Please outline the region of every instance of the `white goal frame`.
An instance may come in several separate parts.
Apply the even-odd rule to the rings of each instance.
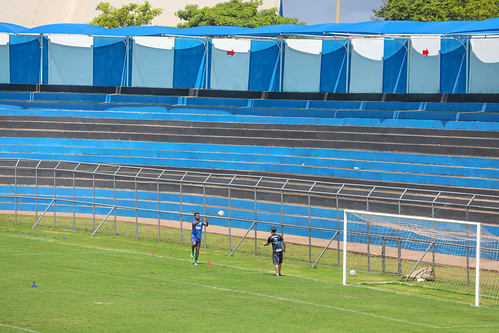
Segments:
[[[476,262],[475,285],[475,306],[480,306],[480,273],[481,229],[481,223],[475,222],[463,221],[447,219],[430,218],[428,217],[381,213],[357,210],[350,210],[344,210],[343,229],[343,285],[347,285],[347,269],[348,237],[348,214],[355,214],[373,216],[413,220],[443,223],[471,225],[476,227]]]

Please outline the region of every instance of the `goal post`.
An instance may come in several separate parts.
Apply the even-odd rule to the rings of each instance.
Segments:
[[[403,215],[379,213],[355,210],[345,210],[343,225],[343,284],[376,284],[397,283],[436,289],[458,293],[465,295],[474,296],[474,305],[479,306],[483,295],[487,298],[488,304],[499,305],[499,236],[484,230],[482,223],[474,222]]]

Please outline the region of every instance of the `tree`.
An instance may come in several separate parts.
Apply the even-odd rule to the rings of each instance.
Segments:
[[[298,24],[298,18],[289,18],[280,16],[277,11],[277,8],[265,9],[258,11],[258,7],[263,3],[262,0],[251,0],[247,2],[240,0],[230,0],[230,1],[216,4],[214,7],[205,7],[201,9],[196,5],[188,5],[182,10],[176,11],[174,15],[187,22],[176,25],[180,28],[186,28],[200,26],[239,26],[251,28],[261,26],[279,24]]]
[[[107,2],[100,2],[95,9],[103,12],[91,21],[90,24],[109,28],[113,28],[129,26],[141,26],[150,24],[153,18],[161,14],[164,9],[152,9],[150,3],[146,0],[144,4],[140,5],[133,3],[125,5],[118,9],[113,7]]]
[[[382,5],[379,10],[373,10],[376,19],[422,21],[426,22],[435,21],[461,21],[476,20],[476,21],[499,17],[499,0],[384,0]]]

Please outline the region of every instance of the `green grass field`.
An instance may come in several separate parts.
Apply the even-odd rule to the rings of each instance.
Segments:
[[[499,307],[475,307],[467,303],[450,299],[437,291],[429,291],[427,296],[415,296],[412,287],[398,285],[390,290],[381,290],[366,286],[342,286],[341,281],[341,269],[326,266],[312,269],[308,263],[290,259],[299,248],[290,246],[283,267],[284,277],[274,277],[274,271],[269,258],[250,256],[252,240],[233,256],[210,236],[210,247],[201,249],[200,265],[194,266],[190,254],[190,246],[173,241],[176,237],[164,232],[165,241],[159,242],[152,236],[139,239],[102,234],[91,237],[88,232],[73,232],[51,228],[49,223],[42,223],[32,231],[33,217],[18,219],[18,225],[14,225],[13,217],[3,215],[0,219],[0,332],[170,332],[202,331],[339,332],[389,332],[393,331],[414,332],[499,332]],[[270,249],[260,246],[259,253],[270,256]],[[171,229],[173,235],[179,231]]]

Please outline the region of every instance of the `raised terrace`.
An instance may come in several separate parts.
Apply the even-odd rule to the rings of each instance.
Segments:
[[[193,90],[145,90],[128,88],[120,94],[110,88],[93,88],[93,92],[82,93],[83,87],[64,87],[63,92],[31,90],[21,91],[16,85],[0,92],[1,147],[0,158],[12,161],[23,159],[140,166],[157,169],[273,177],[303,181],[319,181],[330,185],[347,184],[360,187],[371,186],[371,190],[358,190],[365,196],[376,187],[432,191],[431,197],[437,200],[439,192],[457,193],[450,202],[484,201],[477,206],[487,207],[487,222],[497,222],[495,209],[499,208],[499,164],[499,105],[492,95],[467,95],[464,102],[446,101],[457,97],[450,95],[349,95],[349,100],[339,100],[343,96],[331,94],[275,94]],[[386,190],[390,195],[395,206],[403,191]],[[7,192],[12,189],[11,177],[1,177]],[[469,212],[464,212],[445,217],[467,219]],[[44,90],[57,90],[58,87],[45,86]],[[416,208],[407,211],[418,213]],[[45,185],[50,186],[50,178]]]

